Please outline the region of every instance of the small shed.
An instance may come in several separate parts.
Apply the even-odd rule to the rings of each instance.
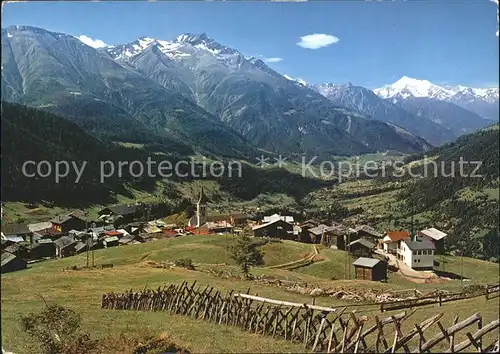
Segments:
[[[119,238],[116,236],[110,236],[112,237],[108,237],[104,238],[103,243],[105,248],[117,246],[119,245]]]
[[[387,279],[387,264],[379,259],[360,257],[353,263],[355,270],[355,279],[363,280],[380,281]]]
[[[123,245],[132,244],[134,240],[135,242],[136,235],[132,235],[128,234],[118,240],[119,245]]]

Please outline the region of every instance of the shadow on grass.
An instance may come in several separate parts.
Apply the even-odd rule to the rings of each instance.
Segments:
[[[438,270],[434,270],[434,273],[440,277],[443,277],[448,278],[454,280],[458,279],[458,280],[462,279],[466,280],[470,279],[466,277],[462,277],[461,275],[450,272],[442,271]]]

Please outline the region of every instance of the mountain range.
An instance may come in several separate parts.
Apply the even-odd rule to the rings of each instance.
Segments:
[[[424,139],[414,136],[405,130],[365,116],[358,112],[337,106],[313,89],[298,86],[267,66],[262,60],[245,56],[236,50],[222,45],[206,35],[183,34],[170,42],[143,37],[129,44],[97,49],[86,45],[73,36],[28,26],[13,26],[2,30],[2,99],[48,110],[72,120],[94,135],[104,136],[113,140],[145,142],[165,146],[167,150],[177,146],[184,146],[198,152],[240,156],[254,156],[257,148],[280,153],[297,153],[347,155],[389,150],[415,152],[428,149],[429,145]]]
[[[392,85],[372,91],[362,87],[350,85],[312,85],[276,72],[258,58],[245,56],[237,50],[223,45],[206,34],[183,34],[171,41],[142,37],[130,43],[97,49],[86,45],[73,36],[28,26],[12,26],[2,30],[2,99],[50,111],[71,120],[93,135],[114,141],[137,142],[154,146],[163,151],[178,151],[184,154],[200,153],[245,158],[255,157],[259,150],[285,154],[348,155],[394,150],[406,153],[420,152],[492,123],[484,114],[498,108],[498,91],[463,88],[451,96],[452,89],[438,90],[431,86],[432,97],[423,97],[420,91],[412,90],[413,79],[404,78]],[[471,111],[483,110],[482,116]]]
[[[406,129],[413,134],[424,138],[434,145],[440,145],[454,140],[460,136],[492,124],[498,120],[498,111],[499,103],[498,88],[480,89],[461,86],[451,87],[443,87],[433,84],[426,80],[421,80],[404,77],[390,85],[386,85],[381,88],[373,90],[351,84],[341,85],[329,83],[317,85],[309,85],[323,95],[338,105],[353,109],[379,120],[398,125]],[[301,85],[308,85],[300,79],[296,81]]]

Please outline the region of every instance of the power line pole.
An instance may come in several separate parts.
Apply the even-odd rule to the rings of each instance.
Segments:
[[[461,278],[460,276],[461,284],[461,288],[463,292],[463,264],[464,266],[463,261],[463,252],[464,254],[463,247],[463,242],[461,245]]]
[[[94,256],[93,239],[93,233],[91,233],[91,244],[92,260],[92,267],[94,267],[95,266],[94,261]],[[92,223],[92,225],[95,229],[95,223]]]
[[[351,233],[349,230],[348,235],[348,250],[347,254],[348,278],[346,278],[350,280],[351,276],[351,270],[350,253],[350,246],[351,248],[350,242],[351,236],[350,238]]]
[[[86,268],[90,267],[89,266],[89,239],[88,226],[88,222],[89,221],[85,220],[86,230],[86,236],[85,241],[86,239]]]

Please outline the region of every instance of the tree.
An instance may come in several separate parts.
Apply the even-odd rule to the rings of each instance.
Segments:
[[[247,234],[243,234],[237,238],[235,245],[231,247],[231,258],[240,266],[246,277],[248,277],[250,267],[258,266],[264,264],[263,256],[263,252],[257,248],[257,246]]]

